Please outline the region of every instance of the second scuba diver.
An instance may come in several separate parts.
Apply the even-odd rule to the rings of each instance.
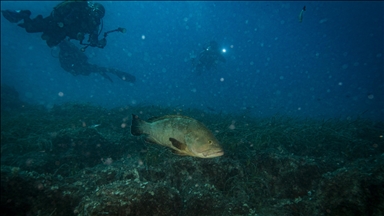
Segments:
[[[221,62],[225,63],[227,61],[226,60],[222,54],[216,41],[210,41],[209,46],[208,46],[196,57],[192,59],[193,69],[193,71],[195,71],[199,74],[204,73],[202,72],[213,70],[211,69],[216,69],[219,63]]]

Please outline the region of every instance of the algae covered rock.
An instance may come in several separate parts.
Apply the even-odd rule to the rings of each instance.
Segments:
[[[128,180],[124,181],[116,181],[112,183],[98,187],[93,193],[88,196],[84,197],[74,211],[77,215],[91,215],[89,216],[99,215],[160,215],[179,215],[177,214],[181,209],[183,204],[182,199],[177,190],[164,184],[158,184],[150,182],[142,182],[138,180]]]

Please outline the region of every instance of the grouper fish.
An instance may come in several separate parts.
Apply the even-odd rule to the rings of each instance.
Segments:
[[[203,158],[210,158],[222,156],[224,152],[218,141],[210,130],[200,122],[192,118],[179,115],[169,115],[148,120],[148,122],[141,120],[138,116],[133,114],[132,117],[131,134],[135,136],[145,135],[145,141],[165,146],[171,148],[173,152],[179,155]]]

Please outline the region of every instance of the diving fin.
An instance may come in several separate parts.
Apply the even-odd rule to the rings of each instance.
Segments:
[[[28,18],[31,14],[32,13],[28,10],[21,10],[15,11],[7,10],[3,10],[1,11],[5,19],[12,23],[16,23],[22,20],[23,19]]]

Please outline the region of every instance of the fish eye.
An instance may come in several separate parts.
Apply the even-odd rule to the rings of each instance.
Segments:
[[[212,145],[210,144],[213,144],[213,142],[214,141],[210,140],[209,139],[208,144]]]

